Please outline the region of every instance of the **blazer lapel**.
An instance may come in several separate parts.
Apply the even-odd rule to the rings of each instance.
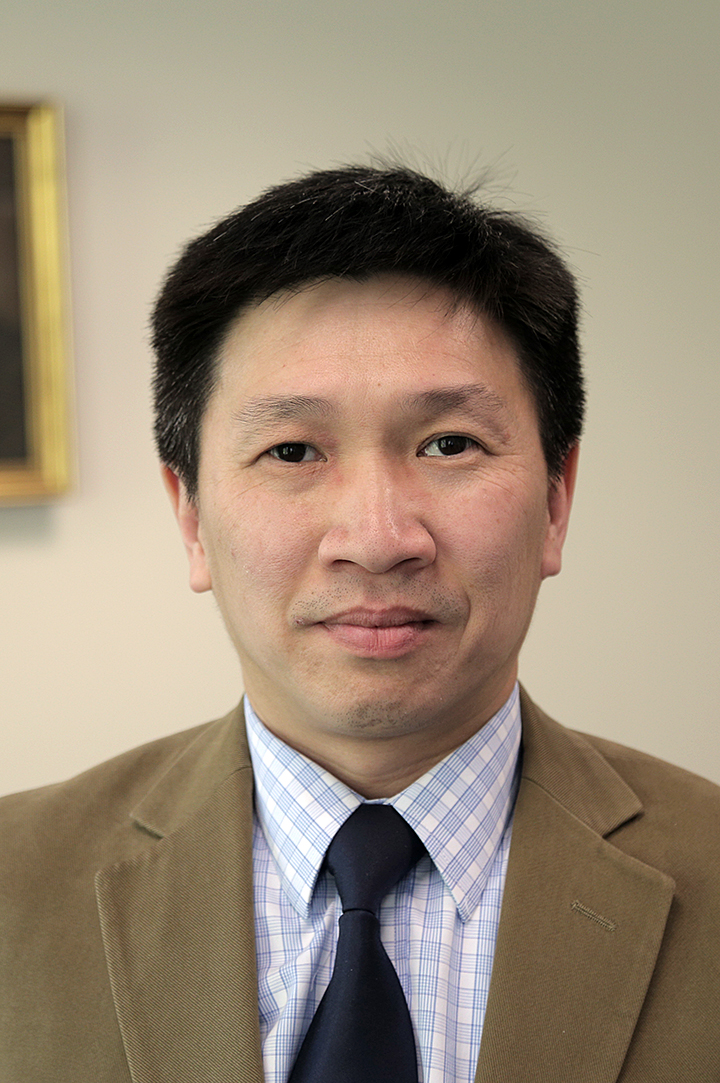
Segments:
[[[514,818],[513,837],[476,1083],[523,1083],[542,1074],[543,1083],[614,1083],[620,1072],[656,961],[675,887],[671,879],[621,851],[604,837],[641,811],[640,801],[601,756],[586,742],[545,717],[523,696],[523,772]]]
[[[140,857],[100,871],[95,881],[109,973],[117,1012],[133,1083],[189,1083],[208,1078],[215,1083],[263,1083],[259,1032],[252,892],[252,777],[240,712],[203,732],[138,808],[135,821],[156,839]]]

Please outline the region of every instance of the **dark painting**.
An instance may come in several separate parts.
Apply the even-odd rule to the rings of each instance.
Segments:
[[[0,460],[22,460],[28,456],[27,442],[20,290],[20,266],[18,236],[18,213],[15,175],[15,144],[12,135],[1,135],[0,140]]]

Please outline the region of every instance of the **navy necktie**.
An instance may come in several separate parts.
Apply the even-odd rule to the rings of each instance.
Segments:
[[[287,1083],[417,1083],[417,1060],[412,1023],[398,976],[382,945],[377,914],[382,899],[414,865],[424,851],[423,845],[403,818],[391,806],[362,804],[352,813],[328,847],[327,865],[335,877],[342,904],[336,959],[331,980],[312,1021]]]

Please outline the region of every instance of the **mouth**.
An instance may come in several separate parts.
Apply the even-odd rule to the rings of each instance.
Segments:
[[[421,644],[438,624],[428,613],[404,607],[392,607],[380,610],[357,608],[334,614],[316,623],[336,645],[360,657],[383,659],[397,658],[409,653]]]
[[[359,607],[326,617],[320,622],[326,625],[350,625],[370,629],[395,628],[410,624],[421,624],[433,622],[433,618],[428,613],[407,607],[393,607],[381,609],[374,609]]]

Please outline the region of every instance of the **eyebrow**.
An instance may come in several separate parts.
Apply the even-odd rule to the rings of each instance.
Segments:
[[[419,414],[429,420],[457,411],[464,412],[491,424],[499,436],[506,437],[509,414],[506,402],[495,392],[484,384],[469,384],[435,388],[406,396],[399,404],[399,413],[404,415]],[[241,408],[233,413],[233,422],[242,427],[260,431],[280,422],[295,422],[312,418],[325,419],[336,413],[338,409],[331,400],[322,397],[297,395],[280,395],[254,398],[245,403]]]
[[[507,416],[507,405],[499,395],[483,384],[469,384],[465,385],[436,388],[407,397],[403,404],[403,409],[417,409],[432,415],[437,415],[458,410],[468,410],[484,414]]]
[[[233,420],[241,426],[261,429],[279,422],[294,421],[310,417],[325,418],[334,412],[333,405],[329,400],[319,397],[295,395],[291,396],[274,396],[251,399],[239,410],[233,413]]]
[[[470,384],[436,388],[407,397],[401,407],[403,411],[419,413],[430,421],[448,414],[463,414],[488,426],[499,441],[506,442],[510,438],[512,415],[507,403],[502,397],[485,384]]]

